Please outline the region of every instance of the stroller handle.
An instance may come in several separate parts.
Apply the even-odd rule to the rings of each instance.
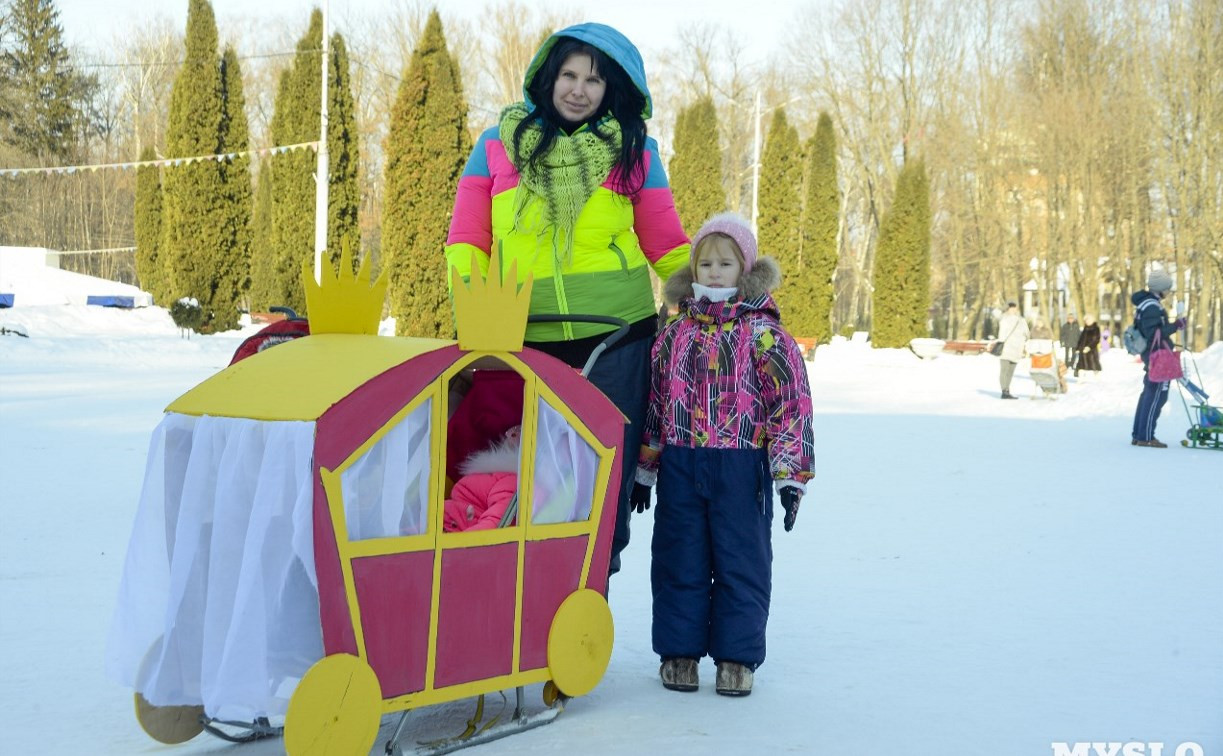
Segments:
[[[548,323],[565,322],[606,324],[618,327],[595,347],[581,370],[581,375],[586,379],[599,356],[627,334],[629,327],[629,323],[623,319],[609,316],[571,314],[537,314],[528,316],[527,323]]]

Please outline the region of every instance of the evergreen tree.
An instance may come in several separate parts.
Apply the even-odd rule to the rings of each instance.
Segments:
[[[305,313],[304,293],[300,283],[302,261],[314,259],[314,239],[316,192],[314,176],[317,165],[316,153],[308,150],[293,150],[272,156],[272,212],[274,265],[268,266],[273,275],[270,280],[255,290],[266,292],[269,300],[257,301],[252,297],[252,308],[264,311],[275,305],[289,306],[300,314]],[[282,73],[271,124],[271,140],[277,147],[316,140],[320,132],[319,109],[321,78],[319,51],[322,43],[322,13],[316,9],[312,14],[306,34],[299,40],[293,66]]]
[[[930,229],[929,184],[923,161],[915,160],[905,164],[898,177],[893,202],[881,222],[879,239],[874,262],[871,340],[873,346],[879,348],[907,346],[912,338],[928,336],[927,320],[930,303]]]
[[[276,154],[270,162],[275,179],[271,184],[273,237],[271,248],[258,254],[271,253],[275,259],[273,265],[252,264],[252,268],[271,274],[267,282],[253,283],[252,306],[258,309],[284,304],[303,314],[305,305],[300,279],[302,262],[315,259],[316,154],[310,151],[300,150]],[[338,260],[343,240],[348,240],[356,250],[359,237],[357,214],[360,201],[358,143],[354,101],[349,78],[349,60],[342,36],[333,34],[328,83],[328,223],[327,246],[329,259]],[[305,35],[299,40],[293,66],[281,76],[271,128],[272,141],[281,146],[318,140],[320,129],[322,14],[315,8]]]
[[[758,196],[758,242],[760,254],[773,256],[781,267],[784,285],[774,294],[784,321],[788,324],[791,310],[799,310],[803,304],[791,282],[798,274],[803,162],[802,151],[796,129],[788,124],[784,110],[780,108],[775,111],[768,133],[761,159]]]
[[[382,223],[382,263],[389,269],[391,312],[397,321],[397,334],[428,337],[453,336],[452,310],[448,300],[447,272],[443,253],[457,182],[471,148],[466,126],[466,111],[458,65],[447,49],[440,18],[434,9],[403,76],[392,111],[386,146],[385,196]]]
[[[270,304],[283,302],[279,294],[273,294],[269,287],[278,278],[275,274],[276,257],[273,252],[275,248],[275,233],[273,223],[273,178],[270,158],[263,158],[260,163],[254,200],[251,254],[249,267],[250,281],[247,297],[252,312],[265,310]]]
[[[78,140],[87,130],[85,102],[98,85],[96,78],[78,73],[72,66],[59,21],[59,13],[52,0],[11,0],[6,5],[5,32],[14,41],[0,49],[0,140],[24,154],[47,163],[63,162],[75,153]]]
[[[707,96],[680,111],[677,120],[674,141],[675,153],[668,166],[677,210],[684,228],[692,234],[711,216],[726,209],[726,199],[722,184],[721,171],[722,154],[719,144],[717,115],[712,98]]]
[[[329,121],[328,126],[329,169],[328,232],[327,251],[333,266],[338,267],[341,253],[345,245],[353,251],[360,250],[360,234],[358,215],[361,197],[359,182],[359,137],[355,114],[355,102],[350,83],[349,60],[345,42],[341,35],[335,33],[331,39],[329,67],[331,72],[328,84]],[[359,267],[360,256],[354,253],[352,261],[355,270]]]
[[[224,223],[221,248],[217,252],[213,283],[215,293],[213,300],[216,316],[215,329],[222,330],[238,327],[239,303],[243,293],[249,286],[249,260],[252,237],[252,193],[249,155],[236,154],[226,160],[220,160]],[[241,153],[248,149],[248,128],[241,72],[237,55],[232,47],[227,47],[221,61],[222,112],[220,146],[221,153]],[[221,313],[227,313],[229,318],[222,320]]]
[[[140,286],[151,294],[155,303],[168,308],[172,302],[168,279],[168,272],[159,250],[162,239],[162,190],[159,166],[142,166],[137,169],[135,199],[134,233],[136,245],[135,262],[137,275]],[[156,158],[153,146],[146,146],[140,156],[140,161],[152,161]]]
[[[807,176],[800,267],[789,280],[794,286],[796,299],[800,303],[789,324],[794,334],[815,338],[818,343],[829,343],[832,334],[831,315],[834,299],[834,277],[838,261],[837,248],[840,202],[837,180],[836,140],[831,117],[825,112],[820,115],[816,131],[808,145]]]
[[[237,318],[232,295],[218,292],[215,274],[228,246],[226,231],[228,220],[222,166],[217,160],[197,160],[168,165],[164,179],[163,225],[165,240],[161,249],[166,257],[173,298],[192,297],[199,302],[204,318],[201,330],[208,331],[229,327]],[[208,0],[189,0],[185,58],[172,87],[166,146],[167,158],[184,158],[217,154],[222,147],[223,94],[217,48],[217,32],[212,8]]]

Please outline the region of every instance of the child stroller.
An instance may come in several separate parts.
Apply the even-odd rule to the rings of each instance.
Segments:
[[[1035,338],[1028,341],[1026,347],[1030,357],[1030,375],[1040,392],[1033,394],[1032,399],[1041,397],[1055,399],[1057,394],[1064,393],[1066,388],[1063,377],[1065,368],[1057,358],[1052,339],[1042,338]]]
[[[587,315],[535,317],[616,325],[581,371],[524,344],[532,279],[517,287],[516,272],[454,281],[457,340],[376,336],[387,284],[385,274],[372,284],[366,262],[354,278],[346,249],[337,275],[304,273],[310,336],[265,329],[279,345],[242,357],[171,403],[153,437],[106,657],[110,674],[133,690],[137,722],[161,743],[182,743],[203,732],[238,742],[283,735],[287,754],[369,754],[386,714],[400,716],[384,752],[444,753],[553,722],[567,701],[595,689],[611,657],[615,629],[605,595],[623,463],[624,415],[586,378],[598,354],[629,330],[623,321]],[[453,466],[511,423],[520,428],[514,512],[487,529],[450,532],[443,525]],[[409,745],[409,711],[476,698],[476,713],[461,734]],[[513,713],[484,718],[484,696],[498,695]],[[527,685],[540,685],[544,708],[531,711],[524,701]],[[495,250],[488,270],[503,270]]]
[[[1184,447],[1223,450],[1223,410],[1208,403],[1209,395],[1188,377],[1189,369],[1184,369],[1182,377],[1178,381],[1181,388],[1181,398],[1191,424],[1180,444]],[[1200,383],[1201,379],[1195,360],[1185,352],[1181,358],[1186,368],[1192,366],[1194,375]]]

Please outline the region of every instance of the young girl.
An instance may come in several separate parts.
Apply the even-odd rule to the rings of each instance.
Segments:
[[[780,271],[773,258],[757,258],[757,244],[747,221],[726,212],[713,217],[695,234],[690,267],[677,271],[666,282],[666,299],[679,302],[679,311],[659,333],[652,350],[651,390],[632,505],[639,513],[650,505],[650,485],[658,484],[652,548],[653,648],[660,655],[662,684],[671,690],[692,691],[699,687],[698,661],[708,654],[717,662],[716,692],[743,697],[751,692],[754,672],[765,660],[765,633],[771,589],[773,494],[775,486],[785,512],[785,530],[792,530],[806,483],[815,474],[810,390],[800,348],[780,324],[777,306],[769,293],[780,284]]]

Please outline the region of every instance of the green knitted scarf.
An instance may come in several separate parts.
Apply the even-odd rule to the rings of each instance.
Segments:
[[[543,227],[551,231],[553,252],[557,263],[568,263],[572,258],[574,229],[581,210],[597,188],[606,180],[615,164],[621,146],[621,133],[619,123],[611,117],[599,125],[603,132],[611,131],[611,139],[604,140],[589,129],[582,129],[571,135],[560,133],[537,165],[527,166],[527,160],[542,138],[542,127],[535,121],[524,131],[519,148],[516,152],[513,136],[516,129],[529,112],[524,103],[518,103],[505,108],[500,117],[500,136],[509,158],[520,174],[520,186],[516,196],[514,210],[515,228],[520,232],[524,209],[534,200],[543,201]]]

